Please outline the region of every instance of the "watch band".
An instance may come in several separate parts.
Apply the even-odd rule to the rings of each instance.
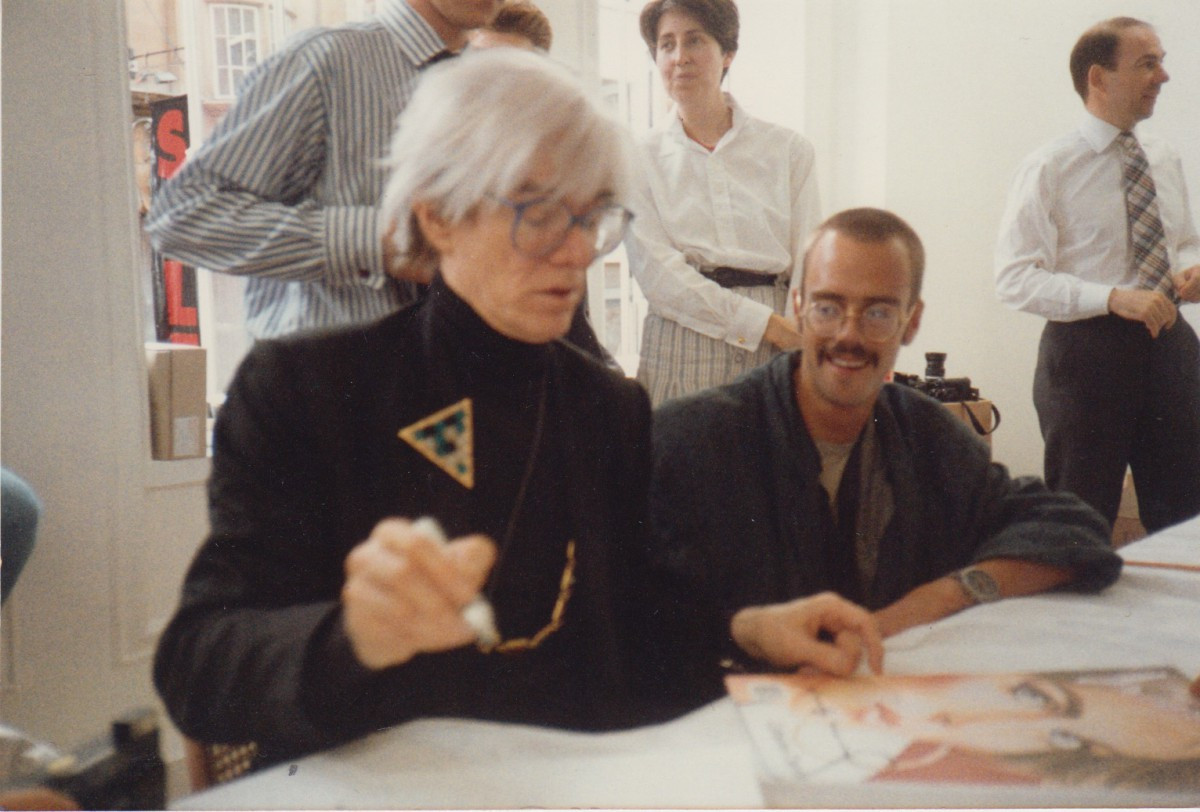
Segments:
[[[994,578],[985,571],[975,567],[969,566],[951,573],[951,577],[958,583],[967,599],[973,604],[989,603],[998,600],[1001,596],[999,588]]]

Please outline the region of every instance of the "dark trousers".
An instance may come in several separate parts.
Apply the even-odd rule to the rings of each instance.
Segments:
[[[1142,324],[1111,315],[1075,322],[1048,322],[1041,337],[1033,394],[1045,445],[1045,480],[1052,489],[1074,492],[1113,523],[1117,514],[1126,467],[1133,472],[1142,524],[1151,532],[1200,514],[1200,344],[1192,327],[1181,317],[1155,340]]]

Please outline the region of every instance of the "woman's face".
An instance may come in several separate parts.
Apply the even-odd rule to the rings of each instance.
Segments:
[[[532,257],[514,247],[511,237],[516,214],[511,207],[484,201],[476,213],[459,223],[444,222],[428,207],[418,204],[415,211],[425,236],[439,253],[441,273],[447,285],[466,302],[490,327],[510,338],[533,344],[547,343],[566,334],[585,290],[586,271],[595,256],[594,236],[573,226],[560,246],[543,257]],[[510,196],[517,204],[547,196],[552,190],[553,169],[548,160],[537,160],[527,181]],[[608,202],[605,194],[594,200],[565,200],[573,214],[581,214],[599,202]]]
[[[722,76],[733,60],[734,53],[724,53],[717,42],[694,17],[678,9],[673,9],[664,13],[659,21],[655,53],[656,63],[666,90],[673,100],[683,103],[689,100],[719,93]]]

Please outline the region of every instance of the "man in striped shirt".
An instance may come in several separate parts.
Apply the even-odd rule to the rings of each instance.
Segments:
[[[461,49],[468,31],[491,22],[504,0],[380,0],[380,12],[369,21],[302,32],[247,77],[238,101],[208,139],[175,176],[158,191],[145,225],[154,246],[165,255],[214,271],[246,276],[245,306],[248,330],[256,340],[305,330],[373,320],[399,308],[416,296],[412,284],[394,281],[386,272],[391,260],[376,206],[387,175],[382,165],[398,113],[407,105],[421,68],[447,52]]]

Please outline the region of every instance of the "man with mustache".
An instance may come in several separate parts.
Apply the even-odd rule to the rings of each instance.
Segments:
[[[896,215],[876,209],[854,209],[832,216],[814,234],[804,259],[803,280],[796,298],[802,349],[776,358],[733,383],[666,404],[656,413],[651,511],[661,560],[691,581],[697,605],[714,616],[708,626],[718,631],[731,618],[733,640],[724,642],[728,659],[746,664],[731,641],[752,637],[760,643],[750,654],[769,662],[788,636],[769,605],[829,589],[872,610],[883,636],[930,622],[981,602],[1062,587],[1096,591],[1116,580],[1122,564],[1108,546],[1108,526],[1098,514],[1073,495],[1049,492],[1036,477],[1010,478],[1004,466],[991,462],[988,447],[938,402],[908,387],[887,383],[901,345],[913,341],[922,315],[923,246],[914,231]]]
[[[1189,204],[1180,157],[1169,145],[1133,129],[1153,114],[1159,91],[1170,78],[1163,66],[1165,54],[1154,29],[1142,21],[1122,16],[1099,23],[1081,35],[1069,58],[1073,83],[1087,110],[1078,128],[1035,151],[1016,172],[996,249],[995,271],[998,296],[1006,305],[1047,319],[1039,348],[1033,395],[1045,444],[1044,474],[1049,486],[1078,494],[1111,522],[1116,519],[1127,467],[1133,470],[1141,522],[1151,532],[1200,514],[1200,345],[1194,330],[1177,312],[1180,302],[1200,302],[1200,240]]]

